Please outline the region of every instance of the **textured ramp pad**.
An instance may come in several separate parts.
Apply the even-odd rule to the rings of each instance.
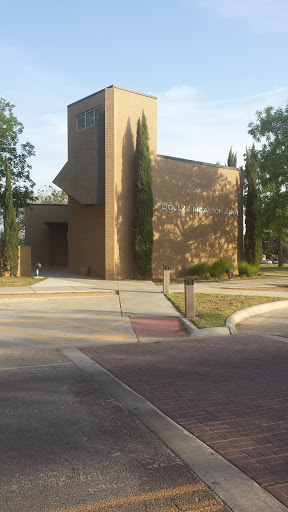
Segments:
[[[181,322],[178,317],[152,316],[147,317],[147,316],[138,316],[130,318],[131,323],[135,332],[138,337],[151,337],[149,338],[161,337],[165,338],[172,337],[185,337],[190,336]]]

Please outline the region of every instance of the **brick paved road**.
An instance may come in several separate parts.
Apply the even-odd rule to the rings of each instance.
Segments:
[[[270,340],[260,336],[238,335],[230,338],[217,338],[171,341],[91,348],[83,349],[84,352],[186,429],[215,450],[262,486],[281,502],[288,506],[288,344],[282,341]]]

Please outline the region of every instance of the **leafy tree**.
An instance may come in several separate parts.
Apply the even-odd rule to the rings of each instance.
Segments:
[[[278,240],[276,237],[272,237],[270,232],[266,230],[265,230],[263,234],[263,239],[262,243],[263,249],[263,253],[266,257],[267,259],[271,259],[275,257],[278,253]]]
[[[271,235],[278,238],[278,265],[283,266],[283,242],[288,238],[288,103],[285,108],[274,108],[270,106],[261,111],[256,111],[256,123],[249,123],[249,134],[252,135],[255,141],[260,142],[264,140],[261,150],[258,151],[259,167],[259,179],[261,190],[262,208],[263,212],[262,215],[265,228],[270,230]]]
[[[68,196],[64,191],[60,189],[58,190],[53,187],[54,186],[48,185],[50,186],[46,186],[41,189],[39,189],[35,198],[35,202],[39,203],[54,204],[67,204],[68,202]]]
[[[134,190],[133,241],[136,265],[140,278],[152,278],[152,272],[153,236],[153,228],[152,224],[153,212],[152,173],[149,144],[149,137],[147,123],[145,115],[143,110],[141,121],[139,117],[137,125],[137,132],[136,147],[134,159]]]
[[[4,195],[4,207],[3,214],[4,232],[2,238],[2,270],[5,272],[9,272],[11,276],[16,275],[18,267],[18,230],[13,202],[11,182],[11,178],[9,168],[8,160],[6,157],[5,163],[6,185]]]
[[[254,143],[251,149],[246,149],[245,162],[245,169],[244,174],[247,190],[245,203],[245,217],[246,231],[244,241],[245,254],[247,263],[253,265],[259,265],[261,259],[262,253],[261,227],[260,224],[260,202],[257,187],[257,183],[258,165],[257,156]]]
[[[278,238],[274,237],[272,237],[271,232],[267,231],[269,230],[264,230],[264,237],[262,243],[263,248],[263,252],[266,256],[266,258],[271,259],[278,255],[279,243],[279,242]],[[288,244],[287,246],[288,239],[286,239],[285,241],[284,239],[283,252],[283,257],[286,261],[287,260],[288,252]]]
[[[33,188],[35,184],[30,176],[31,165],[28,163],[28,159],[35,154],[34,147],[29,141],[19,145],[19,138],[22,134],[24,129],[23,124],[14,116],[13,111],[14,106],[2,98],[0,98],[0,209],[4,208],[5,184],[5,162],[7,157],[9,166],[13,191],[14,208],[17,212],[28,203],[33,201]]]
[[[237,153],[235,153],[232,151],[232,147],[231,145],[228,157],[227,164],[230,167],[237,167]]]

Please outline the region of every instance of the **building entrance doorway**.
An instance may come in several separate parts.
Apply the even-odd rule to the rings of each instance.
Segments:
[[[49,229],[49,257],[50,261],[49,266],[54,267],[68,266],[68,242],[67,237],[68,227],[68,223],[54,222],[45,222]]]

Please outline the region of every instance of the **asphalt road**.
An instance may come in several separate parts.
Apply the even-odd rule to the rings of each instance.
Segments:
[[[252,332],[256,335],[275,336],[279,336],[288,339],[288,322],[287,309],[271,311],[270,313],[265,313],[265,315],[258,315],[247,319],[237,326],[237,331],[240,333],[247,333]]]
[[[194,474],[119,403],[91,381],[89,377],[60,350],[65,337],[65,347],[78,345],[80,335],[85,339],[85,332],[91,335],[91,302],[85,305],[77,299],[68,299],[69,309],[53,299],[36,301],[32,299],[25,299],[26,303],[12,302],[1,309],[0,338],[0,510],[4,512],[72,512],[102,511],[173,512],[180,510],[193,511],[229,511],[211,490],[206,487]],[[78,324],[80,320],[84,325],[84,335]],[[70,316],[68,324],[64,322],[66,315],[65,310]],[[78,336],[69,337],[73,330]]]

